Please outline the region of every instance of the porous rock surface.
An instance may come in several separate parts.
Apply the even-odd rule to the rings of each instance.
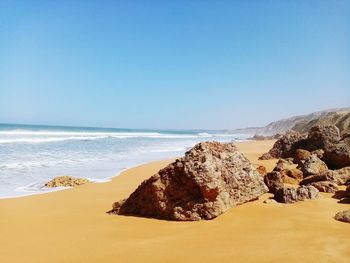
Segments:
[[[346,223],[350,223],[350,210],[344,210],[346,211],[341,211],[336,214],[334,218],[339,221],[346,222]]]
[[[82,178],[77,178],[69,176],[58,176],[60,177],[56,177],[44,185],[46,187],[52,188],[55,187],[73,187],[88,183],[90,182],[89,180]]]
[[[198,144],[182,157],[166,167],[141,184],[127,199],[114,203],[113,208],[110,213],[148,217],[171,220],[188,221],[207,219],[212,219],[218,216],[234,206],[256,199],[261,195],[267,192],[268,190],[261,176],[247,159],[236,148],[233,143],[204,142]]]
[[[276,193],[274,197],[276,201],[284,203],[294,203],[299,201],[303,201],[313,199],[318,199],[320,196],[319,192],[315,187],[311,186],[301,186],[297,188],[287,187],[280,188]]]
[[[259,159],[263,160],[277,158],[284,158],[293,157],[298,145],[297,141],[298,142],[304,139],[306,137],[298,132],[294,131],[291,130],[277,140],[269,151],[269,152],[262,155]]]

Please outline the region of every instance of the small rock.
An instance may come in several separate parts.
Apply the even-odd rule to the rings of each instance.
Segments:
[[[334,193],[339,190],[337,185],[335,183],[328,181],[317,181],[319,182],[315,182],[308,184],[312,186],[313,186],[321,192],[332,193]]]
[[[90,182],[89,180],[82,178],[77,178],[69,176],[58,176],[60,177],[56,177],[44,185],[46,187],[51,187],[49,188],[58,187],[73,187],[88,183]]]
[[[346,222],[346,223],[350,223],[350,210],[344,210],[346,211],[341,211],[336,214],[334,218],[339,221]]]
[[[279,203],[275,200],[271,198],[267,199],[262,202],[265,204],[275,204]]]
[[[311,154],[316,155],[319,159],[323,159],[324,154],[324,150],[322,149],[318,149],[313,151],[312,150]]]
[[[302,149],[297,149],[294,155],[293,163],[298,164],[302,161],[303,161],[308,158],[311,154],[309,151]]]
[[[276,201],[284,203],[296,203],[294,202],[309,200],[314,199],[318,199],[320,196],[319,192],[315,187],[311,186],[301,186],[297,188],[286,187],[278,189],[274,197]]]
[[[267,174],[267,170],[265,166],[261,165],[259,165],[256,169],[258,173],[262,176],[265,176]]]

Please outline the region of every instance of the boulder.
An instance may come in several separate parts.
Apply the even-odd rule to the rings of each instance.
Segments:
[[[277,158],[283,158],[294,157],[295,150],[298,148],[299,142],[300,144],[303,139],[305,139],[305,136],[295,131],[291,130],[277,140],[269,151],[269,152],[262,155],[259,159],[263,160]]]
[[[303,161],[308,158],[311,154],[309,151],[302,149],[297,149],[295,152],[293,162],[296,164],[302,163],[300,162]]]
[[[314,187],[312,186],[301,186],[297,188],[287,187],[279,188],[274,197],[276,201],[284,203],[294,203],[299,201],[303,201],[312,199],[316,199],[320,197],[319,191]]]
[[[345,167],[350,166],[350,144],[342,142],[337,144],[336,144],[327,148],[327,150],[325,150],[325,153],[323,158],[329,167],[333,169],[337,169]]]
[[[328,170],[328,168],[326,164],[320,159],[315,155],[311,155],[307,158],[306,158],[304,162],[300,163],[300,164],[298,167],[302,172],[304,176],[305,177],[311,175],[321,175],[325,174]]]
[[[337,144],[340,140],[341,139],[339,130],[336,126],[332,125],[325,126],[317,125],[310,129],[306,142],[305,149],[312,151],[319,149],[322,149],[326,151],[335,144]]]
[[[339,190],[337,184],[334,183],[329,181],[317,181],[319,182],[314,182],[309,184],[317,189],[321,192],[332,193],[334,193]]]
[[[77,178],[69,176],[58,176],[60,177],[56,177],[44,185],[46,187],[52,188],[55,187],[73,187],[88,183],[90,182],[89,180],[82,178]]]
[[[339,221],[346,222],[346,223],[350,223],[350,210],[344,210],[346,211],[341,211],[336,214],[334,218]]]
[[[334,170],[329,170],[326,174],[326,176],[327,180],[331,181],[339,185],[343,185],[346,184],[347,181],[350,180],[350,167],[345,167],[340,169]]]
[[[218,216],[234,206],[256,199],[261,195],[267,192],[268,190],[260,175],[253,166],[237,149],[233,143],[204,142],[198,144],[189,151],[185,153],[185,156],[175,161],[141,184],[127,199],[113,204],[113,209],[109,212],[124,215],[131,215],[156,218],[170,220],[189,221],[205,219],[212,219]]]
[[[264,181],[268,188],[271,193],[275,194],[279,189],[284,187],[282,176],[280,172],[276,171],[272,171],[272,172],[266,174],[265,178],[264,176]]]

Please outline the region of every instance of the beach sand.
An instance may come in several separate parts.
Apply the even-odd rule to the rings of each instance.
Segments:
[[[129,169],[108,183],[82,185],[76,188],[47,194],[0,200],[0,263],[22,262],[65,262],[69,263],[86,262],[206,262],[350,262],[350,225],[332,219],[336,212],[349,208],[349,204],[341,204],[329,194],[323,194],[320,200],[307,201],[294,204],[265,204],[261,203],[271,195],[267,193],[258,200],[231,209],[226,213],[211,221],[188,222],[174,222],[126,216],[106,215],[114,201],[125,198],[145,179],[151,176],[171,161],[155,162]],[[237,147],[255,164],[263,164],[270,170],[274,167],[275,161],[258,161],[258,156],[272,146],[272,141],[240,142]]]

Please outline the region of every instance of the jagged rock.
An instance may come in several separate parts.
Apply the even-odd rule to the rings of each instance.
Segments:
[[[305,136],[297,132],[290,130],[292,131],[289,131],[275,142],[275,143],[268,153],[263,154],[259,159],[263,160],[277,158],[284,158],[293,157],[294,155],[295,150],[297,149],[298,143],[297,143],[305,138]]]
[[[56,177],[44,185],[46,187],[51,187],[49,188],[58,187],[72,187],[77,186],[91,182],[89,180],[82,178],[77,178],[69,176],[58,176],[60,177]]]
[[[300,163],[300,164],[298,167],[302,172],[304,176],[305,177],[311,175],[321,175],[325,174],[328,170],[328,168],[326,164],[315,155],[310,155],[304,162]]]
[[[269,192],[273,193],[273,194],[277,192],[279,189],[284,187],[283,180],[281,173],[277,171],[273,171],[271,172],[266,174],[265,178],[264,176],[264,181],[267,186],[269,190]]]
[[[308,184],[312,186],[313,186],[321,192],[332,193],[334,193],[339,190],[337,185],[335,183],[328,181],[317,181],[319,182],[315,182]]]
[[[312,186],[301,186],[297,188],[286,187],[280,188],[276,193],[274,197],[276,201],[284,203],[294,203],[300,201],[308,200],[312,199],[316,199],[320,197],[319,191],[314,187]]]
[[[178,159],[141,184],[126,200],[115,203],[110,213],[151,217],[162,219],[186,221],[190,220],[213,219],[232,207],[256,199],[261,195],[267,192],[268,190],[262,178],[252,165],[236,148],[232,143],[204,142],[198,144],[185,154],[183,158]]]
[[[346,211],[341,211],[336,214],[334,218],[339,221],[346,222],[346,223],[350,223],[350,210],[344,210]]]
[[[324,159],[328,166],[333,169],[337,169],[345,167],[350,166],[350,143],[346,143],[342,142],[341,143],[335,144],[329,147],[325,150]]]
[[[277,171],[281,173],[282,177],[284,183],[291,184],[298,184],[300,180],[304,179],[303,178],[303,174],[299,169],[295,168],[294,169],[295,165],[292,163],[283,159],[280,159],[277,163],[276,167],[272,170],[275,171]]]
[[[340,169],[334,170],[330,170],[326,173],[326,177],[328,181],[331,181],[339,185],[343,185],[346,184],[347,181],[350,180],[350,167],[345,167]]]
[[[297,149],[295,152],[293,162],[296,164],[302,163],[300,162],[303,161],[308,158],[311,154],[309,151],[302,149]]]
[[[256,169],[261,176],[265,176],[267,174],[267,170],[265,166],[261,165],[259,165]]]
[[[336,126],[332,125],[325,126],[317,125],[311,128],[308,134],[306,145],[305,149],[312,151],[319,149],[323,149],[323,150],[327,151],[328,148],[339,142],[341,138],[340,135],[339,130]]]

